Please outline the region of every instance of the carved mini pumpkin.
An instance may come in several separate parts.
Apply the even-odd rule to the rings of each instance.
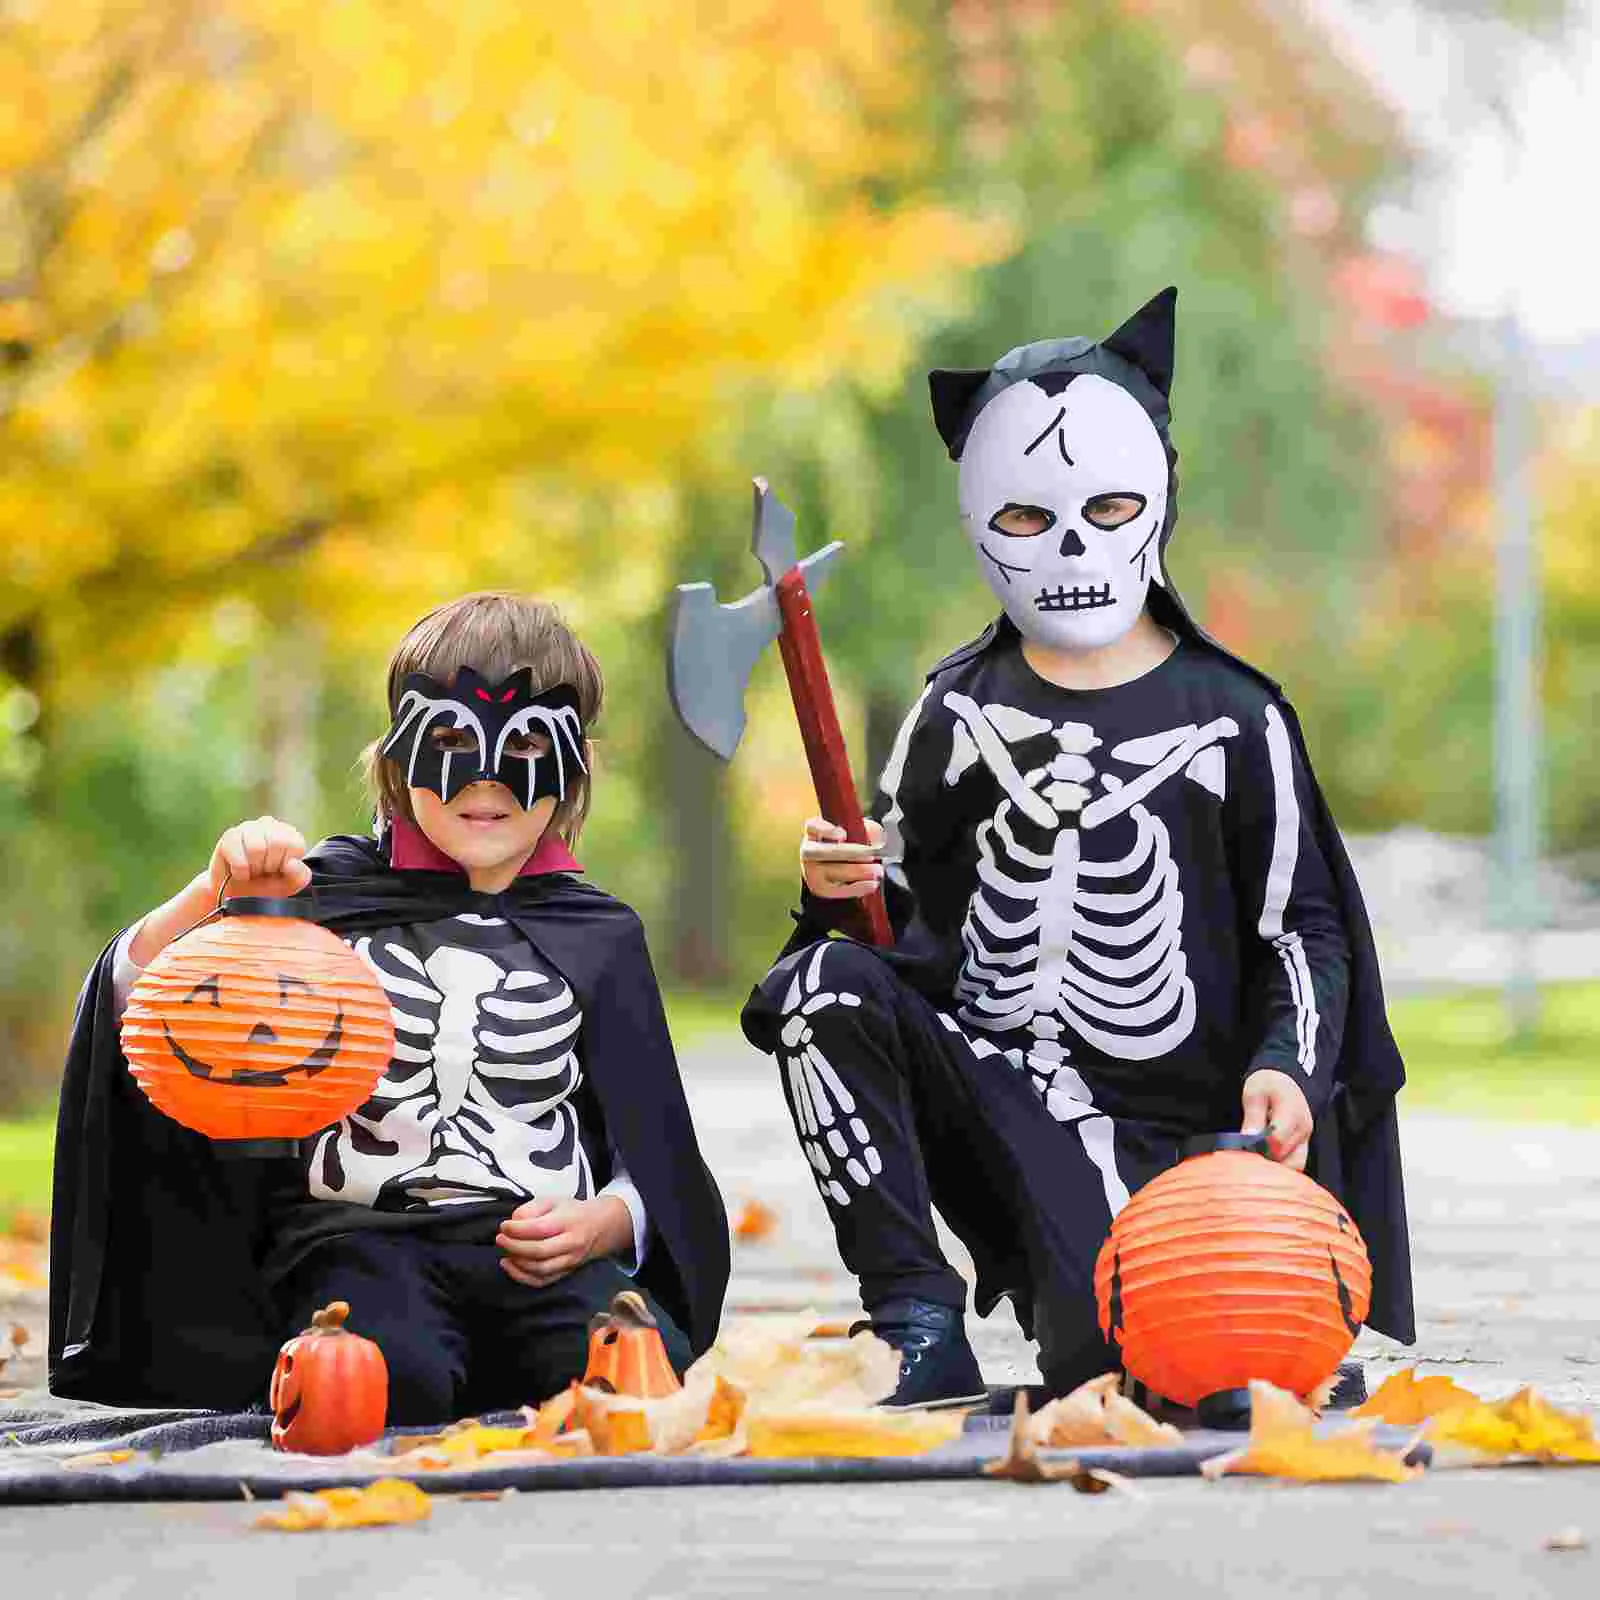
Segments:
[[[386,1419],[388,1384],[387,1366],[378,1344],[350,1332],[344,1325],[351,1307],[338,1300],[313,1315],[312,1326],[285,1343],[278,1354],[268,1393],[274,1417],[270,1436],[274,1449],[316,1455],[337,1455],[372,1442],[382,1435]]]
[[[668,1359],[659,1329],[643,1298],[635,1291],[624,1291],[614,1297],[609,1313],[599,1313],[592,1321],[587,1365],[582,1381],[585,1386],[603,1388],[610,1392],[644,1398],[664,1396],[680,1389],[682,1384]]]
[[[303,917],[299,902],[239,898],[224,905],[221,917],[189,932],[157,954],[132,989],[122,1022],[122,1045],[133,1076],[158,1110],[215,1139],[248,1140],[305,1137],[341,1118],[369,1098],[393,1052],[392,1011],[387,995],[364,962],[338,936]]]
[[[1334,1196],[1304,1175],[1237,1145],[1190,1157],[1140,1189],[1118,1215],[1096,1261],[1095,1284],[1102,1333],[1120,1348],[1127,1372],[1167,1399],[1189,1407],[1263,1379],[1300,1396],[1308,1395],[1333,1374],[1349,1350],[1370,1306],[1371,1271],[1366,1248],[1353,1220]]]

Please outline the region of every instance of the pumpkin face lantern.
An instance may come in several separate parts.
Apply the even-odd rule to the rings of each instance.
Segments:
[[[340,1454],[372,1442],[382,1435],[386,1417],[388,1381],[387,1367],[379,1345],[344,1328],[351,1307],[338,1300],[314,1314],[312,1326],[281,1347],[271,1379],[268,1399],[274,1415],[270,1438],[274,1449],[314,1455]]]
[[[389,998],[361,959],[335,934],[304,918],[301,903],[240,897],[223,905],[220,918],[193,929],[158,953],[133,987],[122,1021],[122,1046],[135,1079],[157,1109],[199,1132],[220,1140],[292,1139],[310,1135],[347,1114],[368,1099],[393,1054],[393,1025]]]
[[[667,1356],[658,1326],[641,1296],[632,1290],[615,1295],[609,1313],[598,1314],[592,1322],[587,1366],[581,1382],[586,1386],[604,1388],[611,1392],[641,1398],[654,1398],[673,1393],[682,1386]]]
[[[1101,1331],[1121,1349],[1125,1370],[1167,1400],[1190,1407],[1246,1389],[1251,1379],[1263,1379],[1304,1398],[1334,1374],[1370,1309],[1371,1269],[1361,1233],[1338,1200],[1308,1177],[1257,1154],[1263,1142],[1226,1134],[1140,1189],[1120,1212],[1096,1260],[1095,1283]]]

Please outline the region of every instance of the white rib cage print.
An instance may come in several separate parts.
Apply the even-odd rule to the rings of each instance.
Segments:
[[[1226,781],[1219,745],[1240,731],[1228,717],[1123,742],[1108,752],[1111,759],[1143,770],[1128,780],[1104,769],[1099,736],[1084,722],[1053,723],[1011,706],[979,704],[953,691],[943,700],[957,720],[946,781],[953,784],[976,761],[984,762],[1003,792],[994,814],[977,828],[977,886],[961,931],[965,955],[956,986],[957,1016],[965,1025],[999,1035],[1025,1029],[1033,1037],[1026,1062],[1040,1092],[1057,1117],[1071,1121],[1094,1104],[1080,1075],[1068,1066],[1073,1038],[1117,1060],[1152,1060],[1167,1053],[1191,1035],[1197,1011],[1183,943],[1183,891],[1166,824],[1143,803],[1158,788],[1182,773],[1221,796]],[[1022,771],[1011,749],[1050,734],[1056,750],[1042,764]]]
[[[583,1017],[570,987],[557,976],[520,967],[509,972],[485,950],[443,943],[424,959],[393,935],[377,935],[354,945],[391,996],[396,1044],[389,1069],[366,1104],[318,1137],[308,1166],[311,1195],[398,1210],[453,1206],[502,1196],[584,1198],[594,1191],[573,1098],[582,1078],[576,1047]],[[481,926],[496,926],[496,919],[460,918]]]

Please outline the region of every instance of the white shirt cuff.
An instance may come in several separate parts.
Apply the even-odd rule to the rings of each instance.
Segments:
[[[145,969],[131,960],[130,947],[142,924],[142,919],[124,932],[114,948],[112,972],[113,1002],[116,1015],[120,1017],[124,1011],[132,988]]]
[[[641,1268],[646,1253],[648,1238],[648,1218],[642,1197],[626,1171],[618,1164],[615,1169],[614,1176],[599,1192],[595,1198],[610,1196],[621,1200],[629,1210],[633,1231],[633,1248],[631,1260],[622,1254],[613,1257],[625,1275],[632,1276]]]

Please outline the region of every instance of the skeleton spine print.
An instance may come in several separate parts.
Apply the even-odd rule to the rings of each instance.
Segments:
[[[1189,1036],[1196,1018],[1195,994],[1184,949],[1184,895],[1166,824],[1143,803],[1156,789],[1184,774],[1220,790],[1219,744],[1238,734],[1238,723],[1226,717],[1120,743],[1108,755],[1136,771],[1125,778],[1098,754],[1103,742],[1087,722],[1051,720],[1005,704],[984,704],[952,689],[942,700],[956,720],[944,782],[953,787],[973,764],[983,762],[1002,790],[998,807],[977,829],[977,881],[961,932],[964,955],[955,993],[961,1023],[994,1034],[1028,1031],[1027,1062],[1047,1102],[1094,1103],[1080,1075],[1068,1067],[1074,1038],[1117,1060],[1136,1061],[1162,1057]],[[1012,751],[1042,749],[1045,757],[1025,768]]]
[[[582,1019],[577,1000],[563,978],[530,965],[528,948],[503,920],[465,915],[441,923],[374,934],[355,943],[391,998],[396,1034],[394,1061],[367,1104],[316,1138],[307,1176],[311,1196],[400,1210],[445,1207],[503,1197],[587,1198],[595,1185],[573,1098],[583,1079],[577,1049]]]

